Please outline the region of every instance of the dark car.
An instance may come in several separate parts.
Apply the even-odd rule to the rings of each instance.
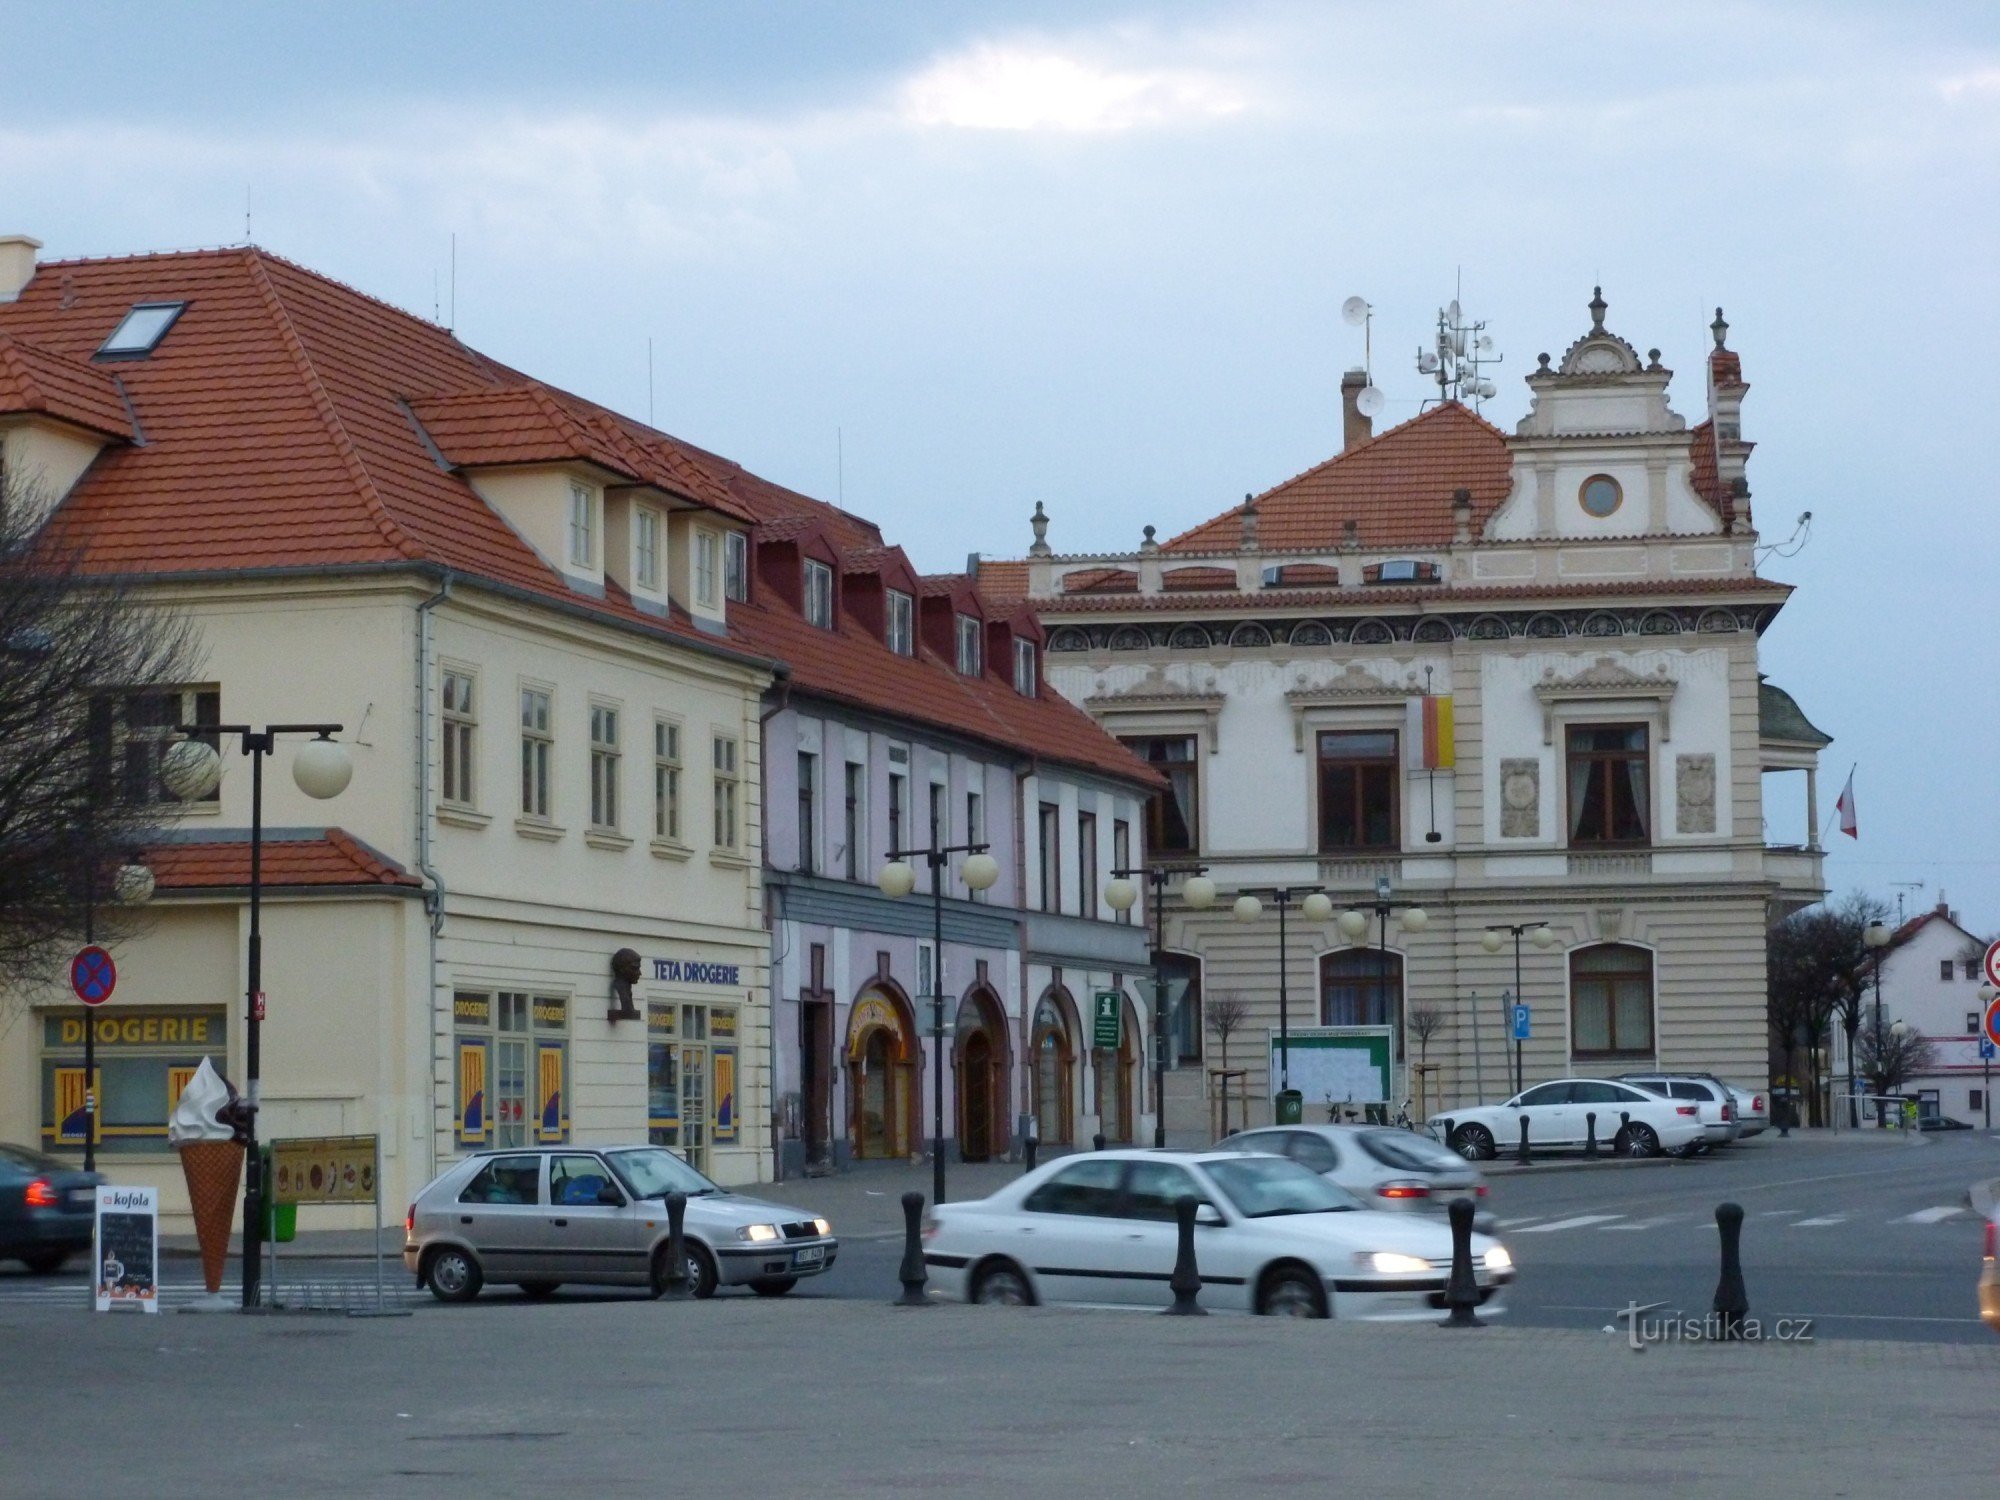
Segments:
[[[0,1259],[19,1259],[35,1274],[53,1274],[70,1256],[89,1249],[94,1229],[95,1190],[103,1178],[23,1147],[0,1143]]]
[[[1955,1118],[1938,1115],[1933,1115],[1920,1118],[1919,1127],[1922,1132],[1971,1130],[1975,1128],[1967,1122]]]

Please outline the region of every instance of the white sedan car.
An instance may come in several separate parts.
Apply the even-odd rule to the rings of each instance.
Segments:
[[[1491,1160],[1499,1150],[1518,1145],[1522,1117],[1527,1118],[1531,1150],[1581,1150],[1593,1132],[1599,1145],[1623,1155],[1641,1157],[1679,1151],[1705,1138],[1698,1105],[1658,1095],[1632,1085],[1604,1079],[1565,1079],[1533,1086],[1502,1104],[1440,1112],[1427,1122],[1435,1136],[1469,1160]]]
[[[925,1261],[932,1281],[948,1296],[974,1302],[1020,1305],[1061,1303],[1161,1308],[1169,1303],[1179,1240],[1174,1206],[1184,1194],[1199,1200],[1195,1244],[1202,1305],[1210,1309],[1347,1319],[1439,1319],[1451,1262],[1451,1231],[1433,1219],[1364,1209],[1350,1194],[1294,1161],[1261,1155],[1126,1150],[1066,1157],[1026,1175],[987,1199],[934,1207],[925,1221]],[[1474,1272],[1484,1311],[1497,1312],[1500,1290],[1514,1276],[1511,1258],[1496,1240],[1476,1233],[1472,1240]]]

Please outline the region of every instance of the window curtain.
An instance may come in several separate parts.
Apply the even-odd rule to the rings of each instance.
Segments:
[[[1570,835],[1572,839],[1579,837],[1583,831],[1592,764],[1588,759],[1576,756],[1573,752],[1568,767],[1570,827]]]

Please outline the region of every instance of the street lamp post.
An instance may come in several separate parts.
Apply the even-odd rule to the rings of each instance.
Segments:
[[[1481,938],[1482,947],[1489,953],[1498,953],[1506,943],[1505,934],[1511,934],[1513,941],[1515,978],[1514,991],[1515,1003],[1522,1003],[1521,939],[1525,933],[1538,948],[1547,949],[1559,940],[1545,922],[1528,923],[1487,926]],[[1514,1060],[1514,1091],[1517,1096],[1523,1090],[1522,1043],[1517,1037],[1513,1042]]]
[[[1287,913],[1295,902],[1309,921],[1321,924],[1332,917],[1332,899],[1317,887],[1267,887],[1241,891],[1234,904],[1233,913],[1237,921],[1255,921],[1262,913],[1261,896],[1270,899],[1277,908],[1279,926],[1280,1093],[1289,1093],[1289,1019]]]
[[[942,916],[944,874],[951,854],[964,854],[959,873],[970,891],[987,890],[999,879],[998,863],[986,852],[990,846],[984,841],[951,846],[939,842],[941,832],[933,819],[930,849],[891,849],[878,876],[878,887],[890,898],[902,898],[914,888],[915,872],[909,859],[922,859],[930,869],[933,913],[933,1137],[933,1205],[945,1202],[946,1182],[943,1093],[945,1019],[944,1008]]]
[[[1878,921],[1868,924],[1863,933],[1864,946],[1873,951],[1872,963],[1875,998],[1873,1026],[1877,1065],[1880,1066],[1883,1052],[1883,1012],[1881,972],[1885,951],[1893,935],[1891,929],[1883,922]],[[1853,1101],[1855,1077],[1855,1064],[1853,1038],[1850,1033],[1849,1043],[1849,1088],[1851,1108],[1859,1108]],[[1878,1104],[1878,1129],[1885,1127]]]
[[[2000,995],[2000,990],[1990,983],[1983,983],[1978,992],[1981,1003],[1980,1046],[1983,1076],[1982,1099],[1984,1111],[1984,1125],[1987,1130],[1992,1130],[1992,1056],[1994,1045],[1985,1028],[1985,1012]]]
[[[1353,942],[1366,937],[1369,912],[1373,912],[1379,923],[1379,944],[1377,952],[1377,990],[1386,1005],[1388,968],[1387,927],[1391,915],[1399,910],[1401,925],[1411,933],[1421,932],[1428,924],[1428,914],[1418,902],[1393,900],[1391,882],[1386,875],[1377,877],[1373,902],[1353,906],[1341,913],[1337,923],[1339,930]],[[1405,1007],[1399,1003],[1396,1009],[1397,1044],[1400,1051],[1403,1046],[1403,1014]],[[1407,981],[1401,988],[1407,992]]]
[[[84,1020],[84,1059],[85,1117],[82,1167],[85,1172],[94,1172],[96,1168],[97,1115],[102,1103],[98,1096],[95,1038],[97,1018],[87,1010]],[[122,866],[114,880],[114,897],[122,905],[137,905],[146,903],[154,893],[155,881],[150,869],[137,861]],[[84,943],[88,947],[95,943],[94,927],[97,876],[95,852],[92,848],[85,874]]]
[[[1212,905],[1216,891],[1213,882],[1205,878],[1206,866],[1198,864],[1155,864],[1146,866],[1114,869],[1103,893],[1106,904],[1121,914],[1130,910],[1139,894],[1135,879],[1144,878],[1149,884],[1149,906],[1154,926],[1153,958],[1155,998],[1153,1075],[1155,1116],[1154,1147],[1165,1148],[1164,1079],[1167,1062],[1167,1028],[1166,978],[1163,970],[1165,889],[1172,874],[1187,874],[1181,893],[1189,909],[1202,910]]]
[[[293,779],[303,793],[321,801],[341,794],[352,776],[352,762],[345,748],[330,738],[344,727],[339,724],[271,724],[261,729],[242,724],[180,725],[182,735],[239,735],[242,752],[251,758],[252,784],[245,1050],[245,1086],[249,1139],[246,1143],[242,1305],[247,1312],[258,1304],[261,1275],[261,1231],[263,1187],[257,1141],[257,1113],[260,1101],[260,1048],[263,1001],[261,989],[261,870],[263,766],[281,734],[315,735],[294,756]],[[170,747],[161,772],[168,789],[186,801],[204,797],[216,789],[222,772],[219,750],[199,739],[188,738]]]

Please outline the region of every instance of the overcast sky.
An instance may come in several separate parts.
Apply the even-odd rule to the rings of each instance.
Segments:
[[[667,429],[874,518],[930,570],[1024,550],[1034,501],[1046,503],[1059,550],[1129,548],[1149,521],[1168,535],[1328,456],[1339,444],[1337,377],[1363,350],[1337,309],[1353,293],[1374,303],[1374,373],[1399,421],[1425,396],[1410,355],[1455,285],[1507,355],[1487,415],[1509,428],[1527,406],[1518,376],[1585,330],[1591,285],[1603,282],[1612,328],[1680,370],[1676,407],[1699,421],[1707,321],[1724,305],[1752,389],[1744,414],[1758,527],[1776,545],[1811,511],[1809,544],[1764,568],[1800,590],[1764,641],[1765,668],[1824,730],[1822,816],[1855,762],[1862,838],[1835,842],[1830,880],[1928,904],[1942,886],[1977,931],[2000,929],[2000,807],[1994,770],[2000,576],[1988,356],[2000,367],[2000,8],[1991,4],[1343,5],[1330,3],[514,5],[5,4],[12,43],[0,52],[0,218],[67,257],[242,241],[247,200],[256,242],[421,314],[453,316],[464,339],[499,358],[643,418]],[[1796,839],[1795,814],[1774,798],[1772,840]]]

